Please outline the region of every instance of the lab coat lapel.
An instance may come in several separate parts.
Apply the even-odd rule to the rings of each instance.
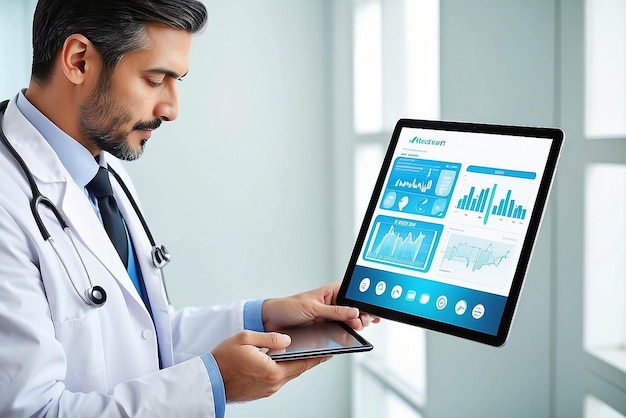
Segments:
[[[173,364],[173,356],[171,335],[171,326],[169,314],[169,304],[165,295],[162,283],[162,272],[153,265],[152,258],[152,246],[140,220],[130,201],[120,185],[116,180],[112,180],[112,186],[116,200],[127,226],[148,296],[151,305],[153,321],[158,334],[161,357],[164,368]],[[118,161],[106,154],[107,161],[116,173],[118,173],[131,192],[136,195],[131,183]]]
[[[70,228],[78,237],[102,263],[118,282],[137,302],[140,306],[144,305],[104,228],[96,226],[101,225],[99,220],[84,192],[71,180],[69,175],[54,151],[48,143],[32,125],[24,118],[15,105],[15,100],[12,100],[5,114],[4,123],[5,134],[29,168],[36,180],[41,193],[46,196],[61,210]],[[20,138],[20,141],[13,141],[12,138]]]
[[[125,267],[115,249],[104,228],[100,227],[100,222],[89,201],[85,198],[85,194],[72,182],[68,182],[68,186],[66,192],[62,198],[61,206],[68,219],[67,220],[80,238],[93,253],[105,266],[118,282],[132,297],[136,302],[142,306],[144,305],[127,272]]]

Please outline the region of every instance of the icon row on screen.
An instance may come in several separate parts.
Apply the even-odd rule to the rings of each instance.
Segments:
[[[423,293],[419,294],[414,290],[407,290],[404,300],[411,302],[418,301],[418,303],[425,305],[429,303],[431,299],[431,295],[428,293]],[[454,307],[454,311],[458,316],[464,315],[468,308],[468,305],[466,301],[462,299],[457,301]],[[481,319],[485,313],[485,307],[481,304],[477,304],[471,309],[471,314],[474,319]],[[439,295],[435,302],[435,307],[440,311],[445,309],[448,305],[448,299],[446,295]],[[400,299],[403,294],[403,289],[400,285],[396,285],[391,288],[390,297],[395,300]],[[387,283],[381,280],[376,285],[374,289],[376,296],[382,296],[387,289]],[[363,278],[360,283],[359,288],[360,292],[366,292],[370,287],[372,281],[368,278]]]

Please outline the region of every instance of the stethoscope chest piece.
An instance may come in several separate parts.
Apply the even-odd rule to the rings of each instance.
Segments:
[[[171,255],[167,249],[163,244],[158,246],[154,245],[152,249],[152,260],[155,267],[161,269],[167,264],[171,261]]]
[[[105,289],[100,286],[96,285],[89,288],[85,290],[85,296],[87,301],[91,304],[95,306],[100,306],[105,303],[107,299],[107,295]]]

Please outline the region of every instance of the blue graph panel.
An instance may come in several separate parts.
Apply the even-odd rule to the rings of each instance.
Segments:
[[[392,265],[422,272],[428,271],[443,228],[443,225],[383,216],[378,216],[375,221],[367,243],[363,259],[383,264]]]
[[[383,197],[380,208],[387,210],[443,218],[449,205],[451,195],[461,167],[460,163],[425,160],[404,157],[400,157],[395,160]]]

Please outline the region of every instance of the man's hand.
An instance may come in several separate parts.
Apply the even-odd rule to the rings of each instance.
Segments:
[[[337,294],[339,290],[339,283],[334,283],[311,291],[284,298],[265,300],[262,309],[262,317],[265,330],[270,331],[275,331],[283,328],[310,324],[320,320],[332,320],[344,322],[354,329],[359,330],[373,322],[378,323],[380,318],[372,318],[369,314],[360,313],[358,308],[335,305]]]
[[[227,402],[243,402],[270,396],[283,386],[287,382],[313,367],[328,359],[329,357],[277,362],[273,360],[259,348],[278,349],[287,347],[292,342],[288,335],[276,333],[261,333],[250,331],[243,331],[221,342],[212,352],[220,370],[224,384]]]
[[[270,396],[292,379],[329,358],[328,357],[276,362],[261,349],[279,350],[287,347],[291,342],[290,336],[276,332],[259,333],[251,331],[243,331],[221,342],[212,352],[220,370],[225,388],[227,402],[236,402],[247,401]],[[283,328],[310,324],[323,320],[341,321],[358,330],[370,324],[379,322],[379,318],[373,318],[366,314],[361,314],[357,308],[335,305],[339,284],[335,283],[307,292],[284,298],[266,300],[262,307],[262,319],[266,331],[278,331]]]

